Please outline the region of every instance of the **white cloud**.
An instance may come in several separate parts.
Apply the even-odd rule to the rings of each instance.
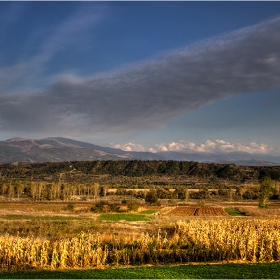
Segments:
[[[186,141],[185,140],[181,140],[177,142],[165,143],[156,144],[155,146],[157,151],[192,151],[197,148],[195,143]]]
[[[197,144],[185,140],[181,140],[177,142],[164,143],[156,144],[154,150],[159,151],[173,151],[191,153],[218,153],[239,152],[256,153],[265,154],[269,153],[274,150],[271,146],[264,144],[258,144],[253,142],[247,145],[246,144],[238,143],[237,144],[228,142],[223,140],[218,139],[214,141],[207,140],[203,143]]]
[[[242,151],[252,153],[268,153],[272,151],[273,151],[273,147],[270,146],[265,144],[258,144],[254,142],[252,142],[248,145],[244,145],[240,143],[239,142],[236,146],[236,148],[238,151]]]
[[[125,144],[110,144],[110,147],[124,150],[125,151],[145,151],[145,149],[142,145],[138,144],[134,144],[134,143],[129,142]]]
[[[153,148],[149,148],[148,151],[148,152],[155,153],[157,152],[157,150]]]

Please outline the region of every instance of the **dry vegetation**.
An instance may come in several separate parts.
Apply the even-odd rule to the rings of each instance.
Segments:
[[[253,206],[239,206],[238,209],[241,213],[242,211],[246,216],[261,217],[266,217],[270,218],[274,217],[275,218],[279,218],[280,216],[280,208],[274,208],[260,209],[259,207]]]
[[[96,268],[111,266],[178,263],[209,262],[263,262],[280,261],[280,233],[279,206],[276,202],[268,209],[258,210],[256,203],[238,203],[234,205],[228,202],[223,205],[206,205],[202,206],[191,204],[187,206],[171,207],[147,206],[140,208],[139,212],[146,209],[152,219],[147,222],[111,222],[99,220],[99,214],[88,212],[89,203],[77,203],[71,211],[65,203],[5,203],[0,206],[2,213],[0,218],[2,225],[0,235],[0,267],[4,270],[39,269]],[[244,211],[247,215],[251,213],[255,217],[243,217],[235,218],[228,216],[222,208],[231,206]],[[271,218],[272,213],[276,214],[275,218]]]
[[[42,164],[11,166],[2,166],[0,182],[0,266],[1,270],[42,269],[97,268],[134,265],[187,263],[200,262],[265,262],[280,261],[280,201],[279,169],[240,168],[232,165],[211,165],[192,163],[158,162],[148,162],[144,164],[138,161],[117,163],[109,162]],[[258,201],[260,195],[258,179],[267,173],[277,178],[269,208],[259,210]],[[147,194],[154,190],[157,201],[147,200]],[[243,213],[245,217],[232,217],[229,213]],[[109,191],[115,187],[115,192]]]
[[[158,230],[157,234],[152,235],[144,232],[140,236],[128,232],[124,235],[118,235],[104,231],[100,233],[82,233],[71,238],[63,238],[54,241],[43,238],[30,237],[24,238],[7,235],[0,237],[0,266],[4,269],[45,268],[51,269],[104,267],[105,266],[156,264],[196,262],[235,261],[264,262],[280,261],[280,224],[279,220],[235,219],[223,220],[217,219],[213,220],[202,220],[180,221]]]

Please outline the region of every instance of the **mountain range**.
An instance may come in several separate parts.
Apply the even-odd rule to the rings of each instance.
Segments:
[[[280,165],[280,156],[275,156],[260,154],[254,154],[243,152],[236,152],[216,154],[212,153],[193,153],[175,152],[173,151],[153,153],[149,152],[142,152],[126,151],[108,147],[104,147],[84,142],[60,137],[50,137],[38,140],[21,138],[14,138],[4,141],[0,141],[0,163],[25,162],[54,162],[77,161],[110,160],[165,160],[188,161],[192,161],[212,163],[233,163],[239,165],[257,165],[261,166],[268,165]]]

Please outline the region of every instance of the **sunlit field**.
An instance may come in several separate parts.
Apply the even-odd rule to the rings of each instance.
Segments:
[[[258,210],[257,205],[244,203],[243,207],[229,204],[221,205],[198,205],[166,207],[142,207],[139,211],[128,213],[91,213],[89,204],[69,206],[57,203],[41,204],[32,203],[20,204],[6,203],[6,208],[2,205],[0,247],[0,264],[2,271],[47,270],[88,269],[143,266],[150,265],[164,265],[214,263],[268,263],[280,261],[280,223],[277,208],[272,205],[271,209]],[[268,218],[269,211],[275,215]],[[36,213],[29,210],[37,209]]]
[[[143,232],[140,236],[128,232],[120,237],[105,231],[98,233],[82,233],[71,238],[64,238],[54,241],[43,238],[38,238],[31,236],[26,238],[12,237],[7,234],[1,237],[0,242],[1,267],[19,269],[30,267],[42,269],[46,268],[50,269],[106,267],[108,265],[118,266],[123,265],[165,264],[174,263],[232,261],[267,262],[280,261],[280,220],[238,220],[234,219],[228,220],[211,219],[205,220],[179,221],[165,228],[159,229],[156,235],[151,235]]]

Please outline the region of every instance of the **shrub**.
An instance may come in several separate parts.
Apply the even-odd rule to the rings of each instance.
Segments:
[[[99,202],[93,205],[90,210],[93,212],[97,213],[108,212],[109,212],[109,207],[110,209],[109,205],[102,201],[100,202]]]
[[[158,200],[158,198],[155,190],[149,190],[151,191],[147,192],[145,199],[145,202],[151,205],[157,204]]]
[[[73,203],[69,203],[67,206],[67,210],[72,211],[74,210],[74,204]]]
[[[242,197],[245,199],[258,199],[258,193],[255,193],[257,192],[251,190],[247,190],[243,195]]]
[[[128,209],[131,211],[137,211],[139,207],[139,204],[135,202],[132,202],[128,203]]]

